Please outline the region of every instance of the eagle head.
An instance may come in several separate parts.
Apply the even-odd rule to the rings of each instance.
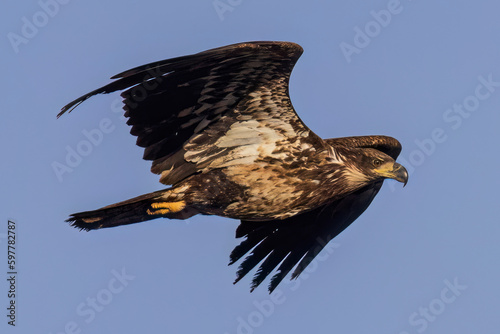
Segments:
[[[345,167],[344,175],[346,179],[355,184],[359,184],[363,185],[369,183],[380,181],[389,178],[404,183],[404,187],[408,180],[408,173],[404,166],[398,163],[390,156],[376,149],[370,148],[357,148],[352,150],[354,154],[350,155],[349,159],[345,163]]]

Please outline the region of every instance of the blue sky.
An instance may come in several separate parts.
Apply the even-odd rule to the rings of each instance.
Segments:
[[[498,315],[500,241],[498,155],[500,112],[500,26],[498,1],[382,1],[248,1],[244,0],[146,1],[42,0],[4,3],[0,16],[2,40],[1,54],[0,103],[3,118],[0,127],[2,157],[0,242],[2,333],[137,333],[141,332],[206,333],[497,333],[500,322]],[[141,224],[85,233],[69,227],[64,221],[73,212],[90,210],[162,188],[141,153],[117,109],[118,94],[97,96],[56,121],[56,113],[69,101],[109,82],[109,76],[139,65],[233,43],[254,40],[281,40],[297,42],[306,50],[293,71],[290,88],[292,101],[301,118],[321,137],[379,134],[394,136],[404,145],[400,161],[412,172],[407,187],[388,180],[368,210],[330,245],[298,280],[280,285],[275,296],[269,296],[264,286],[249,294],[250,276],[232,286],[237,266],[227,267],[230,251],[240,242],[233,237],[238,222],[217,217],[194,217],[187,221],[157,220]],[[17,242],[16,327],[8,326],[7,220],[16,222]],[[86,153],[70,161],[72,170],[58,176],[54,163],[68,164],[67,157],[72,150]],[[103,136],[89,147],[86,135],[98,128]]]

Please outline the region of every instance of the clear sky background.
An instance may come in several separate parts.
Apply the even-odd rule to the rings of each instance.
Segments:
[[[395,0],[292,1],[234,0],[158,1],[33,0],[4,2],[0,11],[1,43],[0,111],[1,179],[0,268],[0,328],[2,333],[363,333],[498,333],[500,289],[499,149],[500,101],[500,4],[494,0],[465,1]],[[291,98],[301,118],[321,137],[382,134],[395,137],[404,145],[400,160],[412,174],[404,190],[396,181],[387,181],[369,209],[341,235],[297,281],[282,283],[272,298],[266,290],[267,281],[253,293],[249,293],[250,276],[233,286],[237,265],[227,266],[230,251],[240,242],[233,237],[238,221],[213,217],[194,217],[186,221],[157,220],[140,224],[85,233],[68,226],[64,221],[73,212],[90,210],[162,188],[124,122],[116,108],[119,93],[97,96],[56,121],[56,115],[64,104],[108,82],[110,76],[139,65],[233,43],[254,40],[280,40],[298,42],[305,50],[291,77]],[[7,325],[7,220],[16,222],[17,242],[16,327]],[[88,147],[85,134],[104,125],[102,139]],[[73,170],[58,176],[53,167],[60,162]],[[85,152],[86,156],[66,162],[71,150]]]

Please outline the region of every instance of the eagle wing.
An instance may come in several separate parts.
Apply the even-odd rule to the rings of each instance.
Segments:
[[[133,135],[137,136],[137,145],[145,148],[144,159],[153,160],[151,172],[161,174],[160,183],[174,184],[197,172],[233,165],[251,163],[260,157],[269,156],[279,144],[289,149],[300,148],[301,140],[313,141],[313,145],[325,145],[323,141],[308,129],[293,109],[288,93],[289,78],[294,65],[303,51],[299,45],[287,42],[248,42],[221,47],[196,54],[152,63],[129,70],[112,77],[117,80],[77,99],[63,107],[58,117],[94,95],[122,90],[125,113]]]
[[[383,180],[364,187],[342,198],[330,203],[283,220],[261,221],[242,221],[236,232],[236,238],[246,237],[232,252],[230,256],[230,264],[234,263],[250,252],[240,265],[237,272],[236,283],[263,260],[252,280],[252,291],[277,267],[277,271],[271,279],[268,289],[271,293],[288,273],[295,267],[291,279],[297,278],[300,274],[328,243],[359,217],[367,208],[382,186]],[[324,141],[333,147],[340,146],[377,149],[389,155],[395,160],[401,151],[401,145],[395,138],[384,136],[360,136],[328,139]]]
[[[369,136],[357,136],[337,138],[325,139],[326,143],[334,148],[338,146],[352,147],[357,148],[371,148],[376,149],[388,155],[395,160],[396,160],[400,153],[402,149],[400,142],[396,139],[392,137],[380,135],[373,135]]]

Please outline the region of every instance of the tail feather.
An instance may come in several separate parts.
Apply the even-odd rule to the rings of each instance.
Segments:
[[[167,189],[147,194],[125,201],[104,207],[96,210],[77,213],[70,215],[70,218],[66,220],[71,226],[88,231],[95,229],[105,228],[137,223],[161,217],[184,219],[197,213],[186,206],[186,202],[180,198],[178,194],[173,194],[171,189]]]

